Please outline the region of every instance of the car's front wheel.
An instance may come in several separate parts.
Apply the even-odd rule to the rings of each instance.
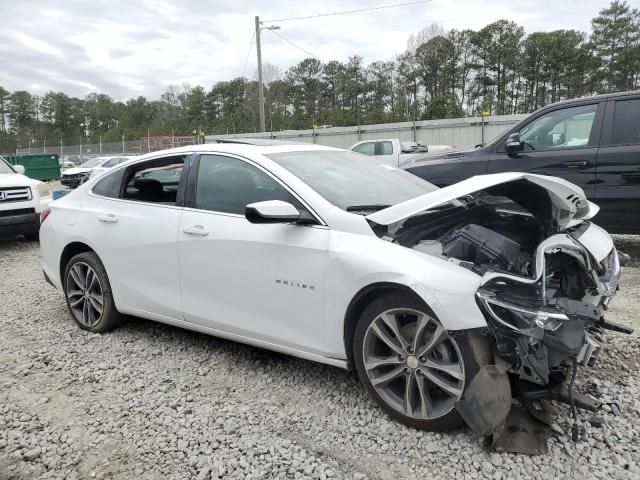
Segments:
[[[108,331],[116,327],[121,321],[121,315],[116,309],[108,277],[105,268],[97,255],[93,252],[83,252],[72,257],[65,268],[64,279],[64,286],[66,301],[70,312],[77,325],[82,329],[97,333]]]
[[[356,328],[353,355],[358,374],[369,394],[390,416],[410,427],[429,430],[447,430],[462,425],[463,421],[454,407],[461,398],[468,383],[488,358],[482,342],[471,344],[467,336],[450,336],[440,322],[420,299],[408,293],[391,293],[380,297],[365,309]]]

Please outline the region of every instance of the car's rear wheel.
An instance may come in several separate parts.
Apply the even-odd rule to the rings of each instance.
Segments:
[[[65,268],[64,280],[65,296],[70,313],[78,326],[85,330],[98,333],[114,329],[121,321],[121,315],[116,309],[108,277],[105,268],[97,255],[93,252],[83,252],[72,257]]]
[[[486,361],[487,353],[483,351],[483,342],[474,342],[473,347],[466,336],[450,336],[429,308],[418,298],[408,293],[393,293],[382,296],[365,309],[356,328],[353,355],[358,374],[369,394],[390,416],[410,427],[431,430],[447,430],[462,425],[463,421],[454,407],[462,396],[467,385]]]

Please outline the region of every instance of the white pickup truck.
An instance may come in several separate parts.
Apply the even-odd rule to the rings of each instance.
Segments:
[[[447,145],[425,145],[420,142],[404,141],[397,139],[381,139],[377,140],[366,140],[358,142],[351,146],[350,150],[367,155],[376,157],[376,158],[394,166],[400,166],[418,156],[428,153],[433,153],[453,149],[454,147]]]
[[[12,237],[18,235],[23,235],[28,239],[37,240],[40,226],[40,214],[52,200],[52,191],[48,184],[28,177],[24,175],[24,167],[20,165],[12,166],[0,156],[0,237]]]

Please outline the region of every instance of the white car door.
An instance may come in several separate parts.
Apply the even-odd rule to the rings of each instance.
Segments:
[[[182,207],[175,205],[184,156],[173,156],[146,161],[106,176],[97,182],[83,207],[78,223],[82,222],[84,228],[89,229],[94,248],[101,258],[109,276],[116,303],[121,311],[134,315],[146,312],[174,319],[182,319],[179,274],[177,252],[177,236]]]
[[[329,236],[328,227],[320,225],[278,224],[252,224],[244,216],[245,205],[259,201],[280,200],[291,202],[301,210],[305,207],[285,187],[266,172],[246,160],[220,154],[207,154],[196,160],[189,175],[186,205],[180,224],[178,245],[182,287],[182,300],[185,320],[244,338],[321,355],[324,336],[326,254]]]

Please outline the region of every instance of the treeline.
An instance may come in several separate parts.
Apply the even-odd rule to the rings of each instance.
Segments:
[[[523,27],[507,20],[499,20],[479,30],[444,30],[435,23],[410,37],[406,51],[390,61],[377,61],[364,65],[361,57],[353,56],[347,62],[331,61],[324,63],[314,58],[305,59],[282,74],[276,67],[266,64],[265,70],[267,130],[310,128],[313,124],[339,126],[466,116],[489,112],[493,114],[527,113],[551,102],[589,94],[636,89],[640,87],[640,12],[625,1],[615,0],[592,20],[590,33],[568,30],[525,34]],[[120,141],[123,135],[128,140],[147,135],[190,135],[195,130],[209,134],[251,132],[258,130],[257,81],[242,77],[215,83],[209,91],[200,86],[170,86],[158,100],[150,100],[142,96],[122,102],[114,101],[109,95],[93,93],[80,100],[59,92],[50,92],[40,97],[25,91],[9,92],[0,86],[0,152],[33,146],[68,144],[89,143]]]

